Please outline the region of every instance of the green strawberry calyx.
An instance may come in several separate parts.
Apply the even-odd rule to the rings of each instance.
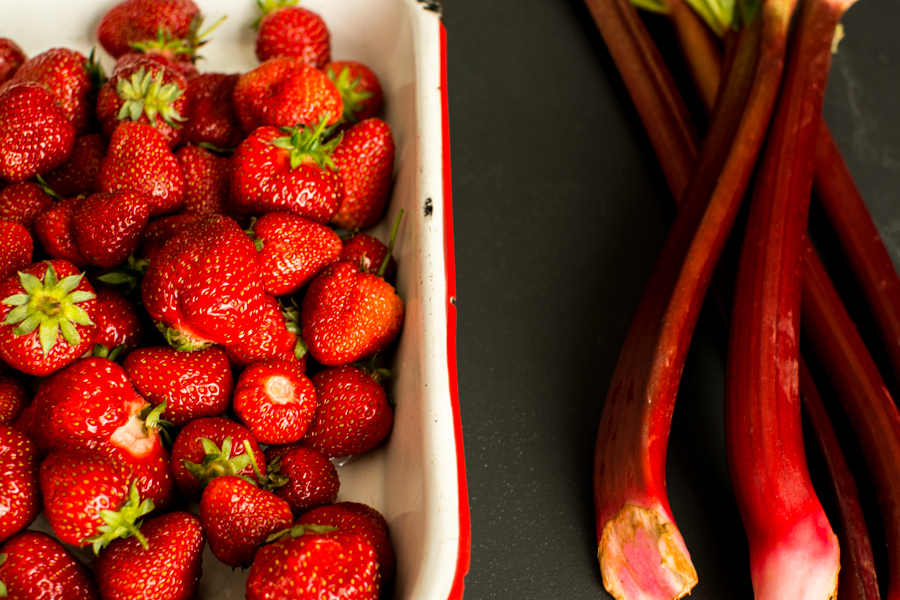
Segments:
[[[157,38],[153,39],[130,43],[133,49],[140,53],[149,54],[159,54],[171,59],[177,60],[182,56],[187,56],[192,63],[201,57],[197,55],[197,50],[209,42],[209,34],[219,26],[227,17],[223,16],[207,29],[200,31],[203,21],[203,16],[198,14],[191,21],[187,35],[182,39],[173,37],[168,29],[160,27],[157,31]]]
[[[90,538],[86,538],[83,542],[91,544],[95,555],[103,548],[113,541],[120,538],[135,537],[141,544],[144,549],[148,548],[148,543],[145,537],[140,533],[139,529],[142,523],[139,519],[154,510],[154,502],[149,498],[142,501],[137,486],[137,480],[133,480],[130,487],[128,498],[118,511],[105,509],[100,511],[100,516],[104,524],[97,527],[98,534]]]
[[[326,126],[331,114],[326,112],[314,128],[302,124],[294,128],[286,127],[281,130],[289,135],[273,139],[269,143],[279,148],[289,151],[291,168],[295,169],[304,163],[313,162],[323,169],[337,170],[332,159],[332,153],[342,139],[342,133],[327,141],[323,141],[330,131]]]
[[[330,525],[314,524],[294,524],[291,528],[282,530],[274,533],[267,537],[264,543],[270,543],[289,538],[297,538],[308,533],[320,535],[331,531],[335,531],[339,528]]]
[[[343,115],[344,119],[354,123],[358,122],[356,114],[362,110],[364,101],[374,96],[373,92],[361,89],[359,85],[361,78],[359,76],[351,80],[349,67],[345,66],[339,74],[335,74],[333,68],[330,64],[325,71],[327,75],[337,88],[342,98],[344,110]]]
[[[163,83],[164,72],[160,69],[155,75],[150,71],[140,68],[132,74],[130,78],[123,78],[118,81],[116,88],[118,96],[123,100],[123,104],[117,116],[118,120],[126,120],[137,121],[145,114],[151,125],[156,126],[157,115],[167,124],[176,129],[181,128],[180,122],[187,120],[174,107],[175,102],[185,91],[174,83]]]
[[[2,323],[4,325],[17,325],[13,331],[14,335],[27,335],[37,330],[44,358],[57,343],[60,331],[68,345],[75,347],[81,343],[81,337],[75,325],[90,326],[94,324],[85,310],[77,304],[95,298],[95,294],[88,291],[76,290],[85,274],[70,275],[59,280],[52,264],[48,264],[43,280],[29,273],[19,272],[19,280],[24,293],[14,294],[2,300],[3,305],[13,306]]]
[[[223,440],[221,448],[208,438],[198,438],[205,455],[201,462],[195,463],[183,458],[181,461],[186,470],[199,481],[201,488],[205,488],[214,478],[224,475],[233,475],[238,476],[257,486],[265,480],[248,440],[244,440],[243,446],[246,453],[236,456],[232,456],[232,439],[230,435]],[[257,481],[238,474],[251,464],[257,477]]]
[[[258,30],[263,17],[277,10],[288,7],[297,5],[300,0],[257,0],[257,5],[261,13],[251,26],[252,30]]]
[[[168,344],[177,350],[190,352],[203,350],[213,345],[213,343],[181,330],[167,326],[163,323],[156,323],[157,328],[163,335]]]

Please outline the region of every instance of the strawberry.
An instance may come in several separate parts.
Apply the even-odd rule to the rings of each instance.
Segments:
[[[252,564],[258,549],[271,534],[290,528],[293,518],[289,505],[270,491],[263,490],[242,478],[232,475],[223,475],[212,480],[203,492],[200,503],[200,518],[207,535],[210,548],[215,556],[224,563],[232,567],[246,567]]]
[[[212,73],[203,73],[190,81],[187,93],[189,106],[188,120],[184,124],[184,139],[186,143],[193,144],[205,143],[224,150],[235,149],[244,138],[241,123],[235,110],[232,99],[234,89],[240,76],[236,74]]]
[[[10,87],[0,94],[0,178],[12,182],[20,182],[51,171],[66,161],[73,147],[75,136],[75,128],[56,103],[52,95],[38,84],[26,83]]]
[[[15,377],[8,375],[0,375],[0,425],[9,425],[15,422],[28,402],[29,396],[24,384]]]
[[[258,480],[257,470],[261,474],[266,471],[266,462],[264,454],[249,429],[224,417],[194,419],[179,432],[174,442],[170,458],[171,468],[179,491],[190,499],[199,500],[203,489],[216,477],[223,475],[233,475]]]
[[[265,307],[256,328],[250,337],[237,344],[224,346],[229,358],[234,366],[242,368],[253,363],[273,359],[296,363],[299,370],[305,372],[306,364],[306,348],[299,336],[299,312],[293,308],[284,308],[275,297],[265,293]]]
[[[124,358],[141,345],[144,337],[143,327],[137,308],[122,294],[112,289],[101,289],[96,291],[97,297],[97,312],[95,316],[97,331],[94,341],[95,350],[98,345],[110,351],[118,349],[116,354],[117,358]],[[136,381],[131,382],[137,387]]]
[[[381,111],[383,104],[383,93],[379,79],[369,67],[357,61],[334,61],[324,67],[325,73],[335,84],[341,95],[344,109],[343,116],[344,120],[353,123],[377,116]]]
[[[74,361],[91,347],[96,328],[92,318],[96,308],[95,294],[90,283],[75,266],[65,260],[51,260],[37,263],[0,282],[0,358],[14,368],[31,375],[47,375]]]
[[[212,347],[196,352],[182,352],[167,346],[138,348],[122,362],[125,372],[139,393],[153,404],[167,403],[162,417],[179,427],[195,419],[220,415],[229,407],[234,386],[230,365],[226,353],[221,348]]]
[[[56,192],[61,198],[68,198],[83,194],[88,195],[99,191],[99,175],[100,163],[106,152],[107,144],[101,133],[89,133],[76,138],[69,159],[55,170],[47,174],[44,178],[48,186]]]
[[[379,273],[386,258],[388,262],[384,269],[383,275],[386,280],[391,280],[396,268],[396,263],[388,247],[374,236],[358,232],[342,240],[343,246],[340,259],[353,262],[359,266],[361,271],[371,273]]]
[[[219,215],[212,215],[201,219],[167,242],[150,263],[142,284],[142,296],[145,307],[170,344],[177,349],[201,349],[215,343],[227,345],[238,344],[253,335],[265,307],[264,293],[254,245],[233,219]]]
[[[152,199],[142,192],[129,190],[118,190],[111,192],[100,192],[84,198],[76,207],[72,216],[71,224],[74,240],[79,253],[92,265],[102,267],[113,267],[125,261],[127,257],[136,251],[141,241],[141,237],[149,219],[149,205]]]
[[[391,188],[395,150],[393,139],[389,126],[383,121],[372,118],[364,120],[345,131],[342,139],[335,149],[332,157],[344,183],[344,197],[338,210],[331,221],[335,226],[353,230],[372,226],[380,219],[387,205]]]
[[[323,224],[330,220],[340,205],[343,193],[341,176],[334,172],[331,153],[337,141],[322,143],[324,120],[315,128],[302,126],[286,132],[274,127],[259,127],[242,142],[234,156],[232,187],[234,205],[239,213],[257,215],[276,211],[293,213]]]
[[[222,214],[227,213],[230,203],[231,161],[229,157],[217,155],[199,146],[188,145],[179,149],[175,154],[182,168],[185,178],[185,197],[182,212],[205,216],[218,213]]]
[[[256,56],[262,63],[270,58],[289,56],[299,59],[308,66],[321,69],[330,61],[330,33],[324,20],[315,12],[296,6],[298,0],[256,0],[263,14],[256,25],[257,31],[255,43]]]
[[[34,224],[39,215],[54,206],[53,198],[39,184],[29,181],[14,183],[4,188],[0,193],[0,219],[19,223],[26,227],[30,233],[34,231]]]
[[[100,594],[90,570],[69,553],[63,545],[46,533],[28,530],[20,533],[9,540],[0,548],[0,596],[13,600],[55,599],[76,600],[100,600]]]
[[[266,600],[274,598],[290,598],[294,600],[319,600],[323,598],[340,598],[344,600],[376,600],[380,592],[380,577],[377,567],[375,549],[362,536],[328,526],[312,525],[296,525],[278,539],[260,549],[248,575],[245,596],[247,600]]]
[[[202,555],[205,544],[205,536],[198,517],[188,512],[177,511],[147,520],[141,525],[140,532],[146,541],[145,545],[135,538],[121,538],[114,541],[101,551],[92,564],[104,600],[131,600],[135,598],[164,598],[168,600],[192,600],[198,592],[202,570]]]
[[[0,280],[5,279],[20,270],[25,268],[32,263],[34,247],[32,238],[25,226],[17,222],[5,220],[0,220]]]
[[[35,519],[41,508],[38,483],[38,471],[40,463],[40,457],[37,446],[23,433],[8,425],[0,425],[0,495],[0,542],[5,541],[26,527]]]
[[[236,414],[262,444],[286,444],[300,440],[303,436],[316,411],[315,391],[311,382],[295,363],[277,360],[251,364],[242,372],[235,387],[233,406]]]
[[[287,502],[291,508],[293,515],[297,517],[308,510],[334,503],[340,488],[339,474],[331,461],[312,448],[302,443],[296,443],[284,446],[269,446],[265,452],[268,468],[267,475],[278,486],[273,489],[275,494]]]
[[[147,124],[132,122],[124,122],[115,129],[110,140],[107,155],[101,160],[100,175],[100,191],[134,190],[144,192],[149,198],[149,214],[154,217],[177,210],[183,202],[185,184],[182,169],[163,136],[157,129]]]
[[[151,261],[168,240],[173,238],[192,224],[200,219],[202,215],[190,214],[175,214],[151,220],[146,228],[141,250],[141,254],[146,261]]]
[[[310,284],[301,306],[301,333],[310,353],[321,364],[331,366],[345,365],[381,352],[391,344],[398,334],[403,321],[404,309],[403,303],[392,286],[377,275],[360,272],[358,266],[350,262],[337,262],[325,268]]]
[[[78,268],[85,268],[89,263],[80,253],[75,243],[71,223],[76,207],[81,201],[81,197],[72,197],[53,204],[34,218],[34,225],[35,233],[44,251],[50,258],[67,260]]]
[[[252,237],[259,253],[258,258],[266,292],[274,296],[282,296],[295,293],[323,268],[337,260],[343,248],[340,238],[331,228],[291,213],[275,212],[262,215],[252,226]]]
[[[27,59],[23,51],[13,40],[6,38],[0,38],[0,83],[6,82]]]
[[[329,458],[363,453],[373,448],[389,435],[393,421],[393,411],[386,398],[385,392],[377,377],[358,367],[350,365],[325,369],[315,374],[312,380],[316,389],[319,405],[315,419],[308,430],[304,441]]]
[[[322,71],[306,65],[299,59],[291,57],[280,57],[268,60],[239,78],[233,93],[233,103],[244,132],[248,134],[260,126],[295,127],[301,124],[311,125],[318,123],[324,118],[328,126],[338,122],[343,112],[343,104],[338,90]]]
[[[126,0],[117,4],[104,14],[97,28],[97,37],[103,47],[108,53],[117,58],[132,51],[132,44],[156,39],[160,31],[166,32],[173,38],[184,38],[188,36],[193,21],[199,17],[201,11],[192,0]]]

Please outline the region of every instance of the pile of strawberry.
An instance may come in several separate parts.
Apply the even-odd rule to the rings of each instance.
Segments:
[[[374,362],[394,343],[403,322],[404,306],[391,284],[393,236],[388,245],[359,231],[381,221],[392,184],[394,146],[389,126],[379,118],[383,98],[376,74],[359,62],[331,61],[329,32],[321,17],[289,0],[258,0],[263,15],[256,25],[258,67],[243,74],[200,73],[194,64],[204,39],[199,8],[190,0],[126,0],[109,9],[97,28],[99,43],[117,61],[107,80],[93,55],[56,47],[28,59],[13,40],[0,38],[0,539],[0,598],[190,599],[198,593],[204,547],[228,566],[248,568],[246,598],[378,598],[393,580],[394,560],[385,520],[374,508],[355,502],[336,502],[340,479],[331,459],[367,452],[388,438],[394,417],[381,382],[389,373]],[[97,556],[87,567],[63,546],[92,547]],[[42,510],[54,535],[26,529]]]

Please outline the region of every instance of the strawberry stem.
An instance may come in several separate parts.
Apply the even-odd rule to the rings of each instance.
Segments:
[[[384,273],[390,260],[399,229],[400,222],[404,213],[404,209],[400,209],[393,225],[387,252],[377,272],[377,276],[383,278]]]

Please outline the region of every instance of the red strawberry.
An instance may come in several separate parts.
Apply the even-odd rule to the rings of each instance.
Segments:
[[[304,440],[327,457],[348,456],[365,452],[373,448],[389,435],[393,421],[393,411],[387,401],[384,389],[376,377],[355,366],[344,366],[321,370],[312,378],[319,400],[319,408]]]
[[[249,429],[224,417],[202,418],[190,422],[180,431],[174,442],[170,458],[172,471],[179,491],[190,499],[199,500],[202,492],[211,480],[221,475],[235,475],[258,480],[257,472],[264,474],[267,466],[264,454]]]
[[[243,141],[233,157],[232,191],[235,208],[239,213],[259,215],[270,212],[287,211],[323,224],[328,222],[336,212],[343,196],[341,177],[334,171],[330,155],[336,142],[322,143],[324,122],[315,128],[299,127],[287,134],[277,127],[259,127]]]
[[[127,375],[139,393],[154,404],[167,403],[163,418],[179,427],[195,419],[220,415],[229,407],[234,386],[230,365],[226,354],[221,348],[212,347],[196,352],[182,352],[167,346],[138,348],[125,359],[123,367]]]
[[[231,567],[246,567],[251,565],[259,547],[271,534],[290,528],[294,518],[287,503],[271,492],[259,488],[242,478],[232,475],[223,475],[212,480],[203,492],[200,503],[200,517],[207,535],[210,548],[217,558]]]
[[[235,149],[244,138],[241,123],[235,110],[232,99],[234,89],[240,76],[236,74],[212,73],[204,73],[190,80],[187,94],[190,110],[187,122],[183,124],[185,130],[184,141],[190,144],[206,143],[223,150]]]
[[[47,174],[44,178],[48,186],[56,192],[61,198],[68,198],[83,194],[88,195],[99,191],[99,175],[100,163],[106,152],[107,144],[101,133],[93,133],[80,136],[75,139],[72,151],[67,161],[55,170]]]
[[[381,352],[391,344],[398,334],[403,322],[404,308],[403,303],[392,286],[377,275],[359,272],[358,266],[349,262],[338,262],[324,269],[310,284],[301,307],[301,326],[302,336],[312,356],[322,364],[330,366],[346,365]]]
[[[142,296],[145,307],[170,344],[179,349],[200,349],[214,343],[229,345],[238,344],[252,336],[265,308],[264,293],[254,245],[234,220],[220,215],[211,215],[196,222],[168,242],[154,257],[142,282]]]
[[[181,167],[162,135],[156,128],[142,123],[124,122],[112,133],[107,154],[101,162],[100,175],[100,187],[102,191],[133,190],[144,192],[149,198],[150,216],[158,216],[178,209],[183,203],[185,182]]]
[[[322,71],[306,65],[298,59],[291,57],[281,57],[268,60],[249,72],[241,75],[234,89],[233,102],[244,132],[249,133],[261,126],[294,127],[300,124],[313,125],[326,118],[326,125],[335,124],[341,117],[343,110],[342,100],[337,89]]]
[[[0,94],[0,178],[12,182],[20,182],[51,171],[66,161],[72,149],[75,137],[75,129],[50,94],[39,84],[27,83],[10,87]]]
[[[153,200],[142,192],[129,190],[118,190],[113,192],[101,192],[84,198],[75,208],[71,222],[74,240],[79,253],[92,265],[102,267],[112,267],[122,263],[137,250],[149,218],[149,203]]]
[[[354,61],[334,61],[325,66],[324,70],[329,78],[334,82],[342,97],[344,109],[343,118],[352,123],[377,116],[381,111],[383,104],[383,94],[380,82],[372,70],[362,63]]]
[[[100,595],[97,586],[89,569],[67,551],[65,547],[52,537],[41,531],[24,531],[7,541],[0,549],[0,589],[5,590],[4,596],[10,600],[56,599],[75,600],[100,600]]]
[[[375,118],[362,121],[344,132],[343,137],[333,152],[334,165],[338,168],[344,184],[344,197],[338,210],[331,222],[337,226],[352,230],[369,227],[377,223],[386,208],[391,188],[395,150],[393,139],[389,126],[384,122]]]
[[[8,425],[0,425],[0,501],[0,542],[5,541],[29,525],[36,517],[41,508],[41,503],[38,484],[38,471],[40,463],[40,457],[37,446],[24,434]]]
[[[283,308],[275,297],[265,293],[265,307],[255,330],[251,336],[238,344],[224,346],[230,360],[236,367],[243,368],[253,363],[273,359],[277,359],[297,364],[298,369],[305,372],[306,364],[305,357],[307,350],[299,336],[299,312],[292,308]]]
[[[24,226],[17,222],[0,220],[0,280],[5,279],[31,264],[34,247],[32,237]]]
[[[14,75],[15,71],[24,63],[27,58],[21,48],[13,41],[7,38],[0,38],[0,83],[4,82]]]
[[[136,308],[124,295],[114,290],[106,289],[101,289],[96,291],[97,297],[97,312],[95,318],[97,333],[94,339],[95,347],[99,345],[110,351],[118,349],[117,358],[123,358],[140,346],[144,336],[143,326]],[[154,403],[160,404],[161,400]]]
[[[336,261],[340,255],[343,248],[340,238],[331,228],[291,213],[274,212],[263,215],[252,226],[254,242],[259,252],[258,258],[266,292],[274,296],[282,296],[292,294],[297,291],[324,267]]]
[[[35,220],[44,212],[54,206],[53,198],[39,185],[30,181],[11,184],[0,191],[0,220],[17,222],[26,227],[30,232],[34,231]]]
[[[0,282],[0,346],[0,358],[11,366],[31,375],[47,375],[72,362],[91,348],[96,328],[92,318],[97,303],[91,284],[75,266],[64,260],[51,260],[35,264]]]
[[[310,509],[334,503],[340,488],[339,474],[331,461],[312,448],[302,443],[296,443],[285,446],[269,446],[265,451],[269,479],[278,486],[273,488],[273,492],[288,503],[295,517]]]
[[[370,235],[359,232],[343,240],[343,247],[340,260],[353,262],[359,266],[361,271],[378,274],[385,259],[389,257],[383,275],[386,280],[391,280],[396,267],[396,262],[390,254],[390,249],[378,239]]]
[[[14,377],[7,375],[2,375],[0,378],[0,425],[10,425],[17,419],[28,402],[29,395],[23,383]]]
[[[167,241],[175,237],[189,226],[200,219],[202,215],[190,214],[175,214],[151,220],[146,229],[141,251],[143,257],[147,262],[151,261]]]
[[[278,360],[271,360],[252,364],[242,372],[236,384],[233,405],[235,412],[244,424],[249,427],[259,442],[265,444],[287,444],[301,439],[315,414],[316,408],[315,392],[311,382],[296,364]]]
[[[185,197],[181,212],[201,215],[222,214],[229,212],[232,163],[230,158],[217,155],[199,146],[188,145],[179,149],[175,154],[182,168],[185,179]]]
[[[92,564],[104,600],[131,600],[137,598],[164,598],[168,600],[192,600],[198,592],[202,570],[202,553],[205,546],[205,536],[198,517],[188,512],[179,511],[152,518],[141,525],[140,532],[145,540],[145,545],[135,538],[117,539],[101,551]]]
[[[330,33],[324,20],[315,12],[296,6],[298,0],[266,0],[258,2],[263,15],[258,22],[255,46],[256,56],[262,63],[270,58],[288,56],[297,58],[307,65],[321,70],[330,59]]]
[[[116,58],[132,51],[132,44],[156,39],[160,31],[168,32],[171,38],[183,38],[188,36],[192,22],[201,15],[199,9],[192,0],[126,0],[117,4],[104,15],[97,28],[97,37],[104,49]]]
[[[89,263],[80,253],[75,243],[71,225],[71,221],[77,206],[81,201],[81,197],[71,197],[54,204],[35,217],[34,224],[35,233],[42,247],[50,258],[67,260],[79,268],[85,268]]]
[[[247,600],[266,600],[274,598],[290,598],[294,600],[319,600],[323,598],[340,598],[344,600],[376,600],[380,595],[380,580],[374,547],[360,535],[325,526],[313,525],[295,525],[288,534],[260,549],[248,575],[245,596]]]

